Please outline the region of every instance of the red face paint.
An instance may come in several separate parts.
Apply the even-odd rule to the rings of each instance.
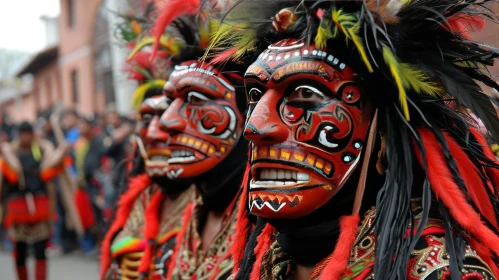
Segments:
[[[165,96],[171,100],[170,108],[162,115],[162,129],[170,135],[169,149],[171,153],[167,175],[170,179],[181,178],[190,178],[203,174],[221,162],[232,149],[242,133],[243,123],[243,117],[239,111],[236,102],[235,89],[222,73],[208,63],[202,63],[194,61],[190,61],[175,67],[164,89]]]
[[[356,81],[356,73],[338,58],[332,55],[296,40],[284,40],[271,46],[259,56],[258,60],[248,68],[245,78],[245,83],[250,105],[250,113],[244,132],[245,137],[252,142],[251,170],[252,174],[249,197],[250,209],[256,215],[268,218],[297,218],[307,215],[323,205],[335,195],[344,184],[358,164],[361,152],[365,142],[371,116],[363,102],[363,90]]]

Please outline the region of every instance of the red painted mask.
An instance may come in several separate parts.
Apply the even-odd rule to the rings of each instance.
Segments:
[[[161,95],[148,98],[144,100],[139,110],[140,119],[139,126],[140,126],[139,135],[146,151],[145,167],[147,174],[151,177],[165,176],[168,165],[168,157],[167,142],[169,138],[167,133],[165,133],[159,129],[159,121],[161,116],[168,107],[165,97]]]
[[[171,101],[169,108],[163,115],[161,120],[162,128],[172,137],[169,146],[172,155],[169,161],[169,171],[167,175],[170,179],[181,178],[191,178],[203,174],[221,162],[232,149],[241,135],[243,127],[243,117],[237,108],[235,89],[231,84],[218,70],[208,63],[192,61],[176,66],[164,88],[164,93]]]
[[[334,196],[345,183],[358,164],[361,152],[367,137],[371,114],[363,101],[363,90],[356,82],[356,73],[339,58],[296,40],[284,40],[269,47],[248,69],[245,76],[245,83],[250,105],[250,114],[245,127],[244,136],[252,142],[251,168],[252,174],[249,193],[250,211],[256,215],[268,218],[297,218],[307,215],[323,205]]]

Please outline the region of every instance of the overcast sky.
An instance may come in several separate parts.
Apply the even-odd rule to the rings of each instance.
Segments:
[[[0,48],[12,49],[22,51],[35,52],[45,47],[45,31],[44,26],[40,18],[41,15],[55,16],[59,14],[59,0],[0,0]]]

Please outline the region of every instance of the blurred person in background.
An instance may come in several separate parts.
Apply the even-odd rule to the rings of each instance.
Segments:
[[[65,132],[65,137],[67,142],[72,145],[76,142],[80,135],[80,133],[78,127],[79,114],[75,110],[71,109],[67,109],[64,113],[62,117],[62,125]]]
[[[55,191],[52,182],[62,171],[62,163],[69,146],[65,142],[56,149],[49,141],[35,138],[33,126],[29,122],[24,122],[19,126],[17,139],[11,143],[5,143],[1,144],[2,161],[0,165],[2,177],[0,186],[6,190],[4,225],[8,230],[9,237],[14,243],[13,255],[18,279],[23,280],[28,279],[26,264],[29,246],[33,248],[35,257],[35,280],[47,280],[46,248],[51,234],[51,224],[55,216]]]
[[[51,253],[61,251],[64,253],[70,253],[77,247],[76,236],[75,232],[68,227],[67,219],[69,219],[66,212],[63,201],[63,197],[61,191],[61,187],[70,187],[68,186],[63,186],[59,180],[54,180],[56,195],[56,207],[57,219],[54,225],[54,233],[51,240]],[[50,119],[52,112],[48,112],[39,117],[37,123],[37,127],[41,138],[51,142],[53,145],[57,145],[57,140]]]
[[[14,133],[15,131],[14,127],[8,120],[7,114],[4,112],[0,112],[0,129],[2,132],[2,134],[4,134],[10,139],[12,139],[14,137]]]
[[[78,127],[80,135],[74,146],[74,156],[78,178],[78,183],[79,187],[76,196],[76,202],[82,221],[83,226],[86,231],[85,238],[81,241],[81,246],[84,253],[91,253],[96,243],[99,233],[99,227],[102,223],[103,219],[103,211],[106,205],[105,198],[107,190],[103,189],[105,186],[101,184],[102,179],[99,175],[103,164],[106,158],[116,158],[121,149],[120,149],[130,132],[122,128],[116,130],[109,134],[93,135],[94,128],[93,119],[81,117],[78,123]]]

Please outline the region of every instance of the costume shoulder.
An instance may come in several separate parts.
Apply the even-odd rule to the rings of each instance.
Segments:
[[[447,252],[445,238],[430,234],[421,237],[418,245],[424,247],[419,249],[414,250],[409,261],[407,275],[409,280],[424,279],[441,280],[450,279],[451,274],[449,265],[449,256]],[[493,275],[487,264],[482,260],[471,246],[467,244],[464,250],[464,259],[463,266],[460,271],[461,279],[478,279],[485,280],[496,279]]]

